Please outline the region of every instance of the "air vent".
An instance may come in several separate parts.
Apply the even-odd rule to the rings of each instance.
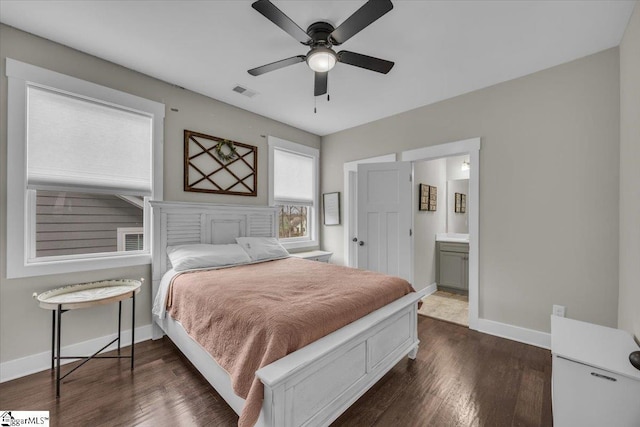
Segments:
[[[117,251],[139,251],[144,250],[144,235],[142,227],[117,227]]]
[[[253,90],[247,88],[240,85],[236,85],[232,90],[244,96],[251,98],[258,94],[257,93],[257,92]]]

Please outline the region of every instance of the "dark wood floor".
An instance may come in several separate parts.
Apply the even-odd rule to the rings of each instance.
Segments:
[[[403,360],[399,363],[335,422],[333,426],[551,426],[551,356],[549,351],[472,331],[463,327],[424,317],[419,318],[420,351],[415,361]],[[136,368],[132,375],[126,360],[105,359],[92,361],[67,378],[62,385],[62,398],[55,400],[55,377],[48,371],[0,384],[0,408],[4,410],[49,410],[52,426],[236,426],[238,416],[186,360],[166,337],[158,341],[147,341],[136,346]]]

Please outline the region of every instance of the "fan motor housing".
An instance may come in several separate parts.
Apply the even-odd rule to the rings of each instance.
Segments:
[[[310,38],[312,39],[311,46],[323,45],[327,47],[330,47],[335,44],[330,37],[331,34],[335,29],[333,25],[327,22],[322,21],[318,21],[310,25],[306,31]]]

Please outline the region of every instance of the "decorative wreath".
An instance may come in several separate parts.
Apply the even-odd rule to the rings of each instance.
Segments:
[[[219,159],[225,162],[231,160],[237,156],[236,146],[231,141],[227,140],[222,140],[217,143],[215,147],[215,152]]]

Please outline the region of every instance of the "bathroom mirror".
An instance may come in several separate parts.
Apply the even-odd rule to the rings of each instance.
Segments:
[[[469,233],[468,224],[468,201],[469,179],[459,179],[455,180],[447,180],[447,233],[460,233],[467,234]]]

